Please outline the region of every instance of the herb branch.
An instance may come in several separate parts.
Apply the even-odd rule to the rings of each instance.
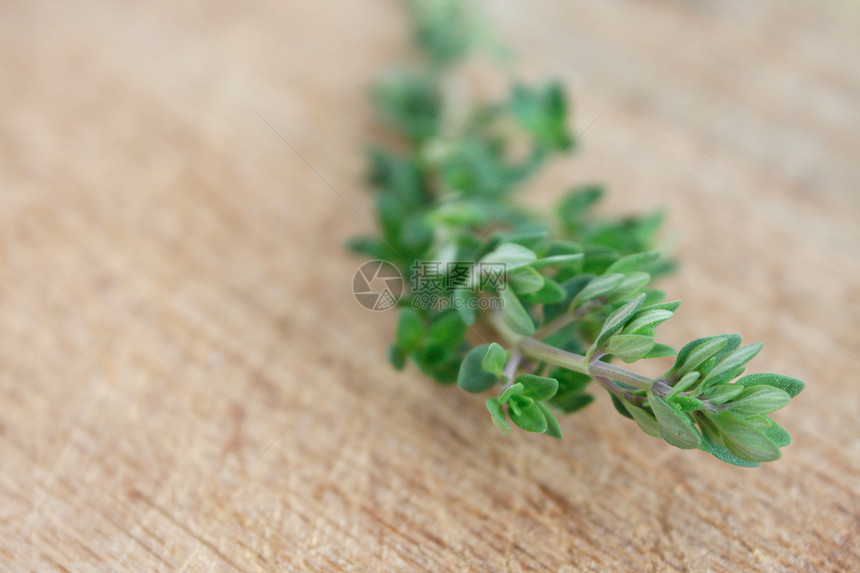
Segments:
[[[685,450],[697,448],[738,466],[754,466],[780,457],[780,448],[790,444],[790,434],[767,415],[783,407],[805,387],[802,381],[775,373],[741,375],[762,344],[741,345],[740,335],[726,334],[693,340],[678,351],[654,340],[656,327],[672,317],[681,302],[663,302],[666,294],[650,286],[653,278],[672,270],[675,263],[653,248],[662,214],[601,219],[592,212],[604,191],[599,185],[583,185],[568,190],[547,214],[517,203],[515,191],[528,183],[552,157],[571,150],[576,142],[568,131],[568,104],[562,86],[554,82],[535,87],[515,83],[506,102],[472,102],[465,120],[452,117],[464,104],[446,90],[450,77],[482,38],[468,4],[459,0],[409,0],[420,61],[409,69],[391,72],[374,86],[373,96],[382,120],[401,140],[393,148],[371,150],[370,184],[378,190],[376,207],[380,234],[351,241],[352,249],[396,265],[413,286],[429,264],[439,272],[438,290],[430,300],[414,287],[400,301],[395,341],[388,350],[392,365],[401,370],[411,359],[423,373],[446,385],[455,383],[470,393],[496,392],[485,403],[493,422],[506,435],[513,424],[525,430],[562,437],[555,415],[577,411],[594,401],[587,387],[594,380],[608,392],[617,411],[635,422],[646,433]],[[626,364],[675,355],[674,366],[655,379],[611,362],[614,358]],[[478,332],[495,340],[487,345],[470,342]],[[492,274],[504,268],[503,278]]]

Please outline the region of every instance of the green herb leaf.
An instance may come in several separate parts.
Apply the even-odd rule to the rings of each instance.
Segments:
[[[646,356],[655,344],[653,339],[649,336],[620,334],[611,337],[607,346],[607,351],[627,363],[631,363],[641,359]]]
[[[490,345],[486,344],[475,347],[467,353],[460,366],[457,382],[460,387],[469,392],[474,393],[480,393],[489,389],[498,382],[499,378],[493,373],[489,372],[483,368],[483,360],[489,349]]]
[[[557,208],[557,212],[562,223],[569,233],[575,233],[581,230],[584,226],[585,217],[590,208],[602,198],[603,190],[602,186],[588,185],[574,188],[566,194],[560,202]]]
[[[577,411],[591,404],[595,399],[593,395],[582,392],[577,393],[573,392],[558,394],[552,398],[551,403],[560,410],[567,414]]]
[[[614,289],[607,297],[607,302],[613,304],[627,299],[637,294],[650,282],[651,278],[650,274],[642,272],[635,272],[626,276],[619,286]]]
[[[574,307],[579,306],[583,303],[607,294],[620,286],[626,278],[623,274],[614,273],[596,277],[589,282],[574,298],[573,303]]]
[[[508,353],[502,346],[497,343],[493,342],[488,347],[485,354],[482,359],[481,365],[482,369],[493,374],[499,378],[503,376],[503,371],[508,359]]]
[[[555,83],[551,83],[538,90],[532,90],[520,84],[514,87],[511,108],[512,113],[525,129],[537,140],[539,144],[549,149],[565,149],[571,145],[573,139],[567,134],[566,121],[566,103],[561,85]]]
[[[678,408],[682,412],[690,412],[698,410],[702,408],[704,404],[701,400],[694,398],[683,396],[677,396],[671,401],[671,405]]]
[[[718,442],[708,434],[703,434],[703,440],[700,448],[727,463],[741,467],[759,467],[761,463],[748,461],[740,458],[731,453],[727,448]]]
[[[621,415],[630,419],[634,419],[630,413],[624,405],[621,399],[615,394],[609,394],[614,407]]]
[[[689,343],[679,351],[674,367],[666,374],[673,374],[678,377],[683,376],[690,372],[694,371],[700,366],[718,353],[727,345],[727,340],[722,337],[711,337],[696,340]]]
[[[673,312],[667,310],[656,309],[638,313],[629,321],[625,324],[623,334],[639,334],[647,329],[651,329],[655,326],[667,320],[673,316]],[[644,299],[644,294],[639,296]]]
[[[408,353],[418,348],[424,338],[425,330],[423,320],[418,312],[410,308],[403,308],[399,310],[396,334],[396,345],[403,353]]]
[[[763,344],[759,343],[755,343],[735,350],[723,356],[703,380],[703,384],[706,388],[711,385],[726,382],[732,379],[743,371],[746,363],[754,357],[760,350]]]
[[[792,398],[798,395],[804,388],[804,383],[800,380],[783,375],[768,373],[759,373],[745,376],[739,379],[737,383],[746,387],[750,387],[762,385],[771,386],[783,390]]]
[[[506,420],[506,417],[503,409],[498,399],[494,398],[488,398],[485,403],[487,409],[491,414],[493,423],[501,430],[504,435],[507,435],[510,431],[510,427]]]
[[[406,360],[406,356],[400,348],[397,345],[393,344],[388,347],[388,355],[389,361],[396,370],[403,370],[405,366]]]
[[[515,383],[506,389],[498,398],[499,402],[503,404],[508,402],[510,399],[512,397],[523,393],[524,389],[523,384]]]
[[[522,294],[521,297],[523,301],[528,303],[549,304],[559,303],[564,300],[566,293],[562,286],[554,280],[544,276],[542,287],[537,292]]]
[[[649,435],[660,438],[662,437],[659,424],[654,415],[643,409],[624,401],[624,405],[633,418],[644,432]]]
[[[558,390],[559,385],[557,379],[543,377],[530,374],[521,374],[515,378],[515,383],[523,385],[524,389],[521,395],[532,398],[537,401],[547,400],[553,397]]]
[[[788,404],[790,397],[785,391],[771,386],[763,385],[745,389],[739,396],[725,405],[725,411],[744,417],[765,414],[772,412],[781,408]]]
[[[548,423],[544,412],[539,403],[535,403],[527,398],[520,396],[516,396],[516,402],[512,401],[509,408],[509,416],[514,423],[521,428],[528,431],[540,433],[547,431],[548,427]]]
[[[667,345],[656,343],[651,349],[643,358],[646,359],[666,357],[673,356],[677,354],[674,348]]]
[[[732,400],[744,391],[745,387],[739,384],[717,384],[707,389],[702,396],[702,398],[707,400],[714,404],[722,404],[731,400]]]
[[[661,257],[658,251],[645,252],[637,253],[623,257],[610,265],[606,272],[611,273],[621,273],[626,274],[635,271],[640,271]]]
[[[768,428],[764,430],[765,436],[777,446],[781,448],[790,445],[792,441],[791,435],[784,428],[774,421],[770,420],[770,424]]]
[[[483,264],[501,264],[505,265],[505,270],[509,273],[517,269],[528,266],[537,259],[537,255],[531,250],[521,245],[514,243],[504,243],[485,256],[480,262]]]
[[[708,415],[711,421],[715,424],[721,435],[724,444],[729,451],[743,460],[754,462],[763,462],[775,460],[780,457],[780,450],[763,432],[747,422],[729,412],[723,412],[716,415]]]
[[[502,313],[505,324],[515,332],[524,336],[532,336],[535,332],[535,326],[533,321],[515,294],[510,289],[499,292],[503,305]]]
[[[532,263],[532,268],[540,268],[548,266],[564,264],[577,263],[581,262],[584,258],[583,253],[576,253],[574,254],[568,254],[549,256],[541,258]]]
[[[560,439],[563,437],[559,424],[551,410],[543,402],[538,402],[537,405],[541,410],[545,418],[547,424],[547,428],[544,433],[553,437]]]
[[[538,271],[531,267],[523,267],[508,274],[508,282],[510,287],[518,294],[529,294],[538,292],[544,285],[544,277]]]
[[[643,294],[625,304],[611,314],[609,316],[604,323],[602,328],[593,346],[595,348],[601,348],[604,343],[615,333],[623,327],[633,314],[637,311],[644,301],[645,295]]]
[[[688,415],[675,409],[659,397],[649,395],[648,400],[658,422],[660,435],[670,444],[683,449],[690,449],[700,447],[701,437]]]

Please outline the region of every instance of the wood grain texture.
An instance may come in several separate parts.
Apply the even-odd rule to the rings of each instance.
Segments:
[[[778,418],[796,437],[781,460],[755,471],[728,467],[701,453],[682,452],[643,434],[614,412],[607,397],[565,422],[563,442],[518,432],[503,438],[490,423],[480,397],[436,386],[412,369],[395,374],[383,359],[394,316],[366,312],[351,298],[350,279],[360,262],[341,249],[346,238],[366,231],[372,201],[361,185],[363,144],[379,135],[365,97],[365,83],[406,49],[404,21],[397,2],[320,1],[79,3],[7,0],[0,7],[0,569],[7,571],[846,571],[860,569],[860,396],[857,378],[860,344],[860,71],[857,3],[800,1],[496,1],[486,4],[489,23],[522,55],[513,66],[525,78],[559,76],[575,94],[578,129],[606,111],[588,130],[578,155],[555,163],[530,192],[532,202],[544,203],[571,182],[605,181],[612,192],[606,212],[668,208],[667,228],[685,267],[662,286],[685,304],[661,334],[673,346],[700,335],[734,331],[767,344],[753,368],[788,373],[809,381],[806,392]]]

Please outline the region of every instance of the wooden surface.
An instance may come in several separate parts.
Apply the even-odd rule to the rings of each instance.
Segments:
[[[505,438],[493,427],[479,397],[434,385],[412,369],[395,374],[383,359],[394,316],[364,311],[350,295],[351,277],[361,261],[343,252],[343,241],[367,228],[350,207],[370,218],[371,198],[361,186],[363,144],[379,135],[365,98],[365,83],[405,50],[404,22],[397,1],[143,2],[6,0],[0,7],[0,569],[6,571],[847,571],[860,569],[860,457],[858,355],[860,348],[860,104],[860,8],[854,2],[496,1],[487,4],[488,23],[522,55],[513,65],[526,79],[558,75],[575,94],[577,130],[606,111],[588,130],[578,155],[555,163],[529,194],[544,203],[571,182],[606,181],[612,192],[607,213],[668,207],[668,235],[685,267],[662,286],[685,303],[660,338],[675,346],[699,335],[732,332],[766,343],[753,371],[781,371],[809,381],[805,393],[777,417],[796,437],[781,460],[755,471],[729,467],[699,452],[682,452],[645,435],[615,412],[604,394],[589,410],[565,420],[563,442],[519,432]],[[309,166],[258,117],[263,116],[313,168]]]

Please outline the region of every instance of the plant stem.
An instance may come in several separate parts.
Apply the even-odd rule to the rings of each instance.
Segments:
[[[589,363],[587,357],[554,347],[532,337],[525,337],[516,333],[504,323],[502,313],[495,312],[488,314],[488,320],[500,335],[510,344],[527,356],[558,366],[594,377],[599,380],[601,378],[626,384],[642,390],[648,390],[654,382],[651,378],[619,366],[597,360]],[[614,390],[607,386],[610,391]]]
[[[600,377],[630,385],[642,390],[647,390],[653,383],[651,378],[612,364],[600,361],[595,361],[590,364],[585,356],[565,351],[546,344],[533,338],[523,338],[519,343],[519,347],[524,354],[551,364],[586,374],[595,378]]]

